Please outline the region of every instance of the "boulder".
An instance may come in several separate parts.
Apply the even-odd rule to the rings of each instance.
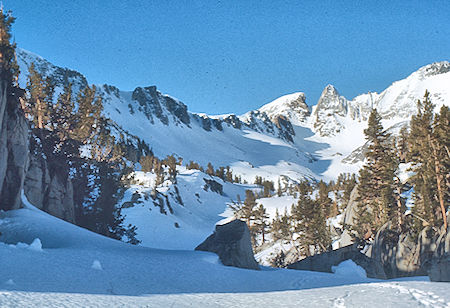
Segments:
[[[195,248],[195,250],[213,252],[217,254],[224,265],[242,268],[259,270],[259,266],[254,257],[254,256],[251,244],[250,232],[245,222],[238,220],[234,220],[230,222],[222,225],[217,225],[213,234],[209,236],[206,240]]]
[[[388,278],[394,278],[412,276],[421,276],[426,275],[430,266],[431,259],[436,248],[437,235],[429,228],[425,228],[420,234],[417,241],[410,232],[399,233],[391,228],[391,223],[388,222],[378,231],[370,250],[365,254],[381,263]]]
[[[332,267],[337,265],[346,260],[352,260],[366,271],[367,277],[371,278],[386,279],[386,275],[380,263],[373,259],[368,257],[360,252],[360,251],[356,243],[345,247],[308,257],[295,263],[288,265],[289,270],[290,269],[326,272],[332,273]]]
[[[431,281],[446,282],[450,282],[450,232],[446,231],[448,232],[442,234],[438,239],[436,243],[437,247],[433,256],[430,263],[430,268],[428,274]]]

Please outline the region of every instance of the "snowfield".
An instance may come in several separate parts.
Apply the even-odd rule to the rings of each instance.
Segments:
[[[372,307],[407,307],[423,305],[438,307],[450,307],[450,283],[429,283],[427,277],[418,277],[387,282],[367,278],[356,265],[348,262],[340,265],[334,274],[280,269],[264,268],[260,271],[239,269],[221,265],[216,254],[184,250],[162,250],[127,244],[104,237],[57,219],[28,205],[26,209],[0,213],[0,253],[2,260],[0,271],[0,306],[5,307],[206,307],[284,306],[289,307],[360,307],[368,304]]]

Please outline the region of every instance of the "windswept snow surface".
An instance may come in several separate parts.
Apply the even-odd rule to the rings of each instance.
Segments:
[[[260,271],[238,269],[221,265],[215,254],[205,252],[161,250],[130,245],[95,234],[34,209],[23,209],[0,213],[0,253],[2,260],[0,271],[0,307],[79,307],[83,306],[110,307],[126,306],[149,307],[173,306],[178,307],[192,306],[196,307],[279,306],[329,307],[338,304],[353,307],[365,305],[384,307],[394,306],[403,307],[426,305],[445,307],[450,301],[450,283],[429,283],[425,277],[388,282],[365,278],[360,275],[319,273],[293,270],[264,268]],[[37,238],[42,242],[42,251],[16,248],[17,242],[30,243]]]

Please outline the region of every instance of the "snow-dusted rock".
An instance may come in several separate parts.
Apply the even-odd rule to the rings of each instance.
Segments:
[[[195,248],[195,250],[214,252],[218,255],[221,261],[224,265],[250,269],[254,269],[258,270],[259,266],[254,257],[251,242],[249,230],[245,222],[238,220],[234,220],[223,225],[217,225],[214,233],[208,237],[205,241]]]

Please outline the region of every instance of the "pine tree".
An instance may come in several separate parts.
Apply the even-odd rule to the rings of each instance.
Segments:
[[[291,214],[293,223],[293,227],[298,236],[297,241],[301,252],[307,256],[311,256],[311,248],[314,248],[314,252],[321,252],[327,250],[331,242],[331,238],[326,225],[326,219],[323,214],[322,210],[317,201],[313,200],[308,194],[300,194],[298,203],[292,207]]]
[[[291,222],[290,217],[287,212],[287,210],[285,207],[284,215],[280,215],[278,211],[278,209],[276,209],[276,213],[274,218],[272,222],[270,231],[272,235],[275,240],[287,240],[291,239]]]
[[[42,75],[38,72],[36,68],[34,63],[32,63],[29,68],[29,74],[27,84],[27,89],[29,96],[28,102],[29,108],[29,113],[32,115],[32,119],[35,127],[42,129],[47,125],[50,120],[50,110],[52,109],[53,105],[54,86],[52,83],[50,78],[43,79]]]
[[[231,168],[230,170],[230,166],[227,166],[226,169],[226,181],[232,183],[233,181],[233,174]]]
[[[176,180],[177,171],[176,166],[177,166],[177,162],[174,156],[175,155],[168,155],[164,161],[164,164],[168,166],[169,170],[169,176],[171,180]]]
[[[95,136],[98,131],[100,122],[101,113],[103,108],[102,101],[100,97],[96,97],[96,88],[94,85],[91,87],[87,86],[82,90],[79,93],[77,97],[78,109],[76,116],[76,125],[73,137],[78,140],[86,144],[90,142]]]
[[[277,196],[280,197],[282,196],[281,183],[280,178],[278,178],[277,189]]]
[[[50,121],[52,125],[52,129],[57,133],[61,141],[64,141],[72,137],[74,132],[75,126],[75,119],[74,115],[75,111],[75,107],[72,90],[72,85],[69,83],[64,86],[62,93],[58,96],[57,101],[53,108],[51,110],[50,117]]]
[[[448,226],[446,214],[448,203],[448,196],[449,192],[448,179],[449,170],[448,165],[449,157],[448,153],[449,143],[448,107],[442,107],[439,115],[434,116],[434,106],[431,101],[429,93],[427,90],[422,101],[418,100],[418,113],[411,120],[411,128],[409,142],[410,151],[409,158],[413,165],[412,169],[415,174],[412,179],[415,191],[415,206],[413,209],[413,214],[416,218],[416,228],[420,231],[422,223],[428,224],[438,229],[442,224],[446,230]]]
[[[206,174],[211,175],[209,176],[214,176],[215,173],[213,165],[209,162],[207,166]]]
[[[324,217],[326,218],[337,215],[337,213],[332,213],[332,209],[333,203],[331,199],[330,197],[329,199],[329,188],[325,182],[321,181],[318,184],[318,195],[317,200],[318,204],[320,207]],[[335,215],[330,215],[333,214]]]
[[[247,224],[250,229],[252,228],[252,223],[255,219],[256,209],[257,202],[256,204],[256,197],[253,191],[251,190],[246,190],[246,195],[245,199],[243,203],[240,202],[240,198],[238,195],[238,202],[231,205],[230,206],[236,218],[245,220]]]
[[[388,221],[392,212],[391,208],[395,205],[395,200],[393,192],[393,184],[396,167],[389,142],[388,143],[389,134],[384,131],[381,122],[381,118],[377,111],[373,109],[369,117],[368,124],[368,128],[363,131],[369,144],[368,150],[365,156],[366,159],[365,164],[360,171],[359,178],[360,183],[358,187],[359,196],[357,200],[358,204],[355,229],[359,237],[366,239],[371,238],[383,224]]]
[[[447,229],[447,221],[446,212],[449,201],[445,199],[449,189],[445,184],[445,180],[448,176],[448,138],[449,131],[448,120],[448,108],[441,109],[441,114],[435,117],[434,112],[434,106],[431,101],[429,92],[426,91],[423,101],[417,101],[418,112],[411,120],[411,129],[409,143],[410,150],[409,159],[412,163],[412,169],[415,174],[412,179],[415,191],[415,205],[413,209],[413,214],[416,218],[416,227],[419,231],[423,222],[432,226],[438,228],[442,225]]]
[[[19,73],[19,67],[16,60],[15,53],[16,43],[11,44],[11,29],[13,22],[14,24],[15,18],[11,16],[11,12],[4,12],[3,8],[1,8],[0,13],[0,79],[7,81],[8,92],[11,92],[13,87],[17,84],[17,81]]]
[[[273,190],[274,192],[274,183],[270,181],[265,180],[262,182],[263,190],[263,197],[268,198],[266,197],[271,197],[272,193]]]
[[[254,223],[254,227],[256,234],[260,234],[262,237],[262,243],[266,242],[265,241],[265,236],[267,232],[269,226],[268,222],[269,216],[266,210],[262,204],[258,205],[254,212],[254,219],[255,219]]]

